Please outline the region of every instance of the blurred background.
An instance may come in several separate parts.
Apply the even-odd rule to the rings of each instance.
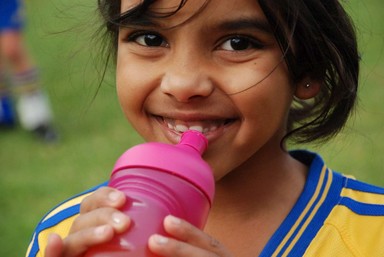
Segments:
[[[46,212],[56,204],[73,195],[107,180],[114,163],[121,153],[133,145],[142,142],[123,117],[116,99],[113,69],[107,71],[104,83],[99,87],[102,71],[97,59],[99,50],[92,39],[97,21],[96,8],[96,0],[34,0],[26,2],[27,20],[26,37],[29,48],[41,72],[43,86],[49,94],[55,116],[55,125],[60,135],[59,143],[49,144],[42,143],[20,128],[0,131],[0,256],[14,257],[25,255],[26,249],[35,226]],[[355,21],[359,35],[360,49],[362,57],[362,69],[359,105],[356,113],[342,133],[333,141],[325,146],[300,146],[321,153],[330,167],[343,173],[350,174],[364,181],[384,186],[383,158],[381,154],[384,150],[384,16],[384,2],[380,0],[344,0],[344,4]]]

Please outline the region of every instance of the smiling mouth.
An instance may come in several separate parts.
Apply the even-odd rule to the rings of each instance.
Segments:
[[[198,131],[204,134],[208,134],[213,133],[220,130],[229,125],[235,122],[236,119],[225,119],[205,120],[187,121],[168,118],[159,116],[155,116],[158,120],[171,130],[178,134],[182,133],[189,130],[193,130]]]

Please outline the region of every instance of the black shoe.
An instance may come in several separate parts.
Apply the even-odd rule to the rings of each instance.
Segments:
[[[53,143],[57,142],[59,138],[57,133],[53,128],[52,126],[48,125],[40,125],[40,126],[33,130],[33,132],[38,138],[47,143]]]
[[[16,128],[16,124],[15,123],[1,122],[0,123],[0,130],[11,130],[15,128]]]

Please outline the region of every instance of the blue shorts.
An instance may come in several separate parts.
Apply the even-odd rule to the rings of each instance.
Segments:
[[[24,8],[22,8],[22,4],[21,4],[20,0],[0,0],[0,32],[7,30],[19,30],[23,27],[24,21]]]

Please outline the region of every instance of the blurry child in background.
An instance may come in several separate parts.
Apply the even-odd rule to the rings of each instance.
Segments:
[[[47,142],[56,141],[57,135],[52,126],[52,111],[47,96],[40,86],[39,82],[39,72],[29,55],[23,41],[22,31],[24,23],[24,10],[22,4],[19,0],[1,0],[0,3],[0,126],[5,127],[13,127],[18,120],[23,128],[32,132],[41,139]],[[13,104],[13,99],[15,99],[16,105]]]

